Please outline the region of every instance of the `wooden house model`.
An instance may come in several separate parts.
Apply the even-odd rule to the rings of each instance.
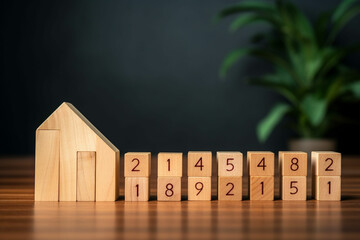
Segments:
[[[119,150],[88,121],[72,104],[64,102],[37,128],[36,133],[35,166],[35,201],[115,201],[118,197],[118,185],[120,168],[119,157]]]

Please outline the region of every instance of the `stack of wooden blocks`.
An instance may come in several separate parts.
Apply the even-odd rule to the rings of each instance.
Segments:
[[[209,151],[204,152],[198,151],[189,151],[188,154],[188,200],[211,200],[211,186],[212,164],[212,153]]]
[[[149,180],[151,173],[151,152],[138,153],[140,152],[127,152],[124,157],[124,165],[125,187],[125,201],[149,201]]]
[[[341,200],[341,154],[336,152],[332,152],[316,151],[311,154],[312,167],[313,183],[312,189],[313,197],[317,200],[330,200],[337,201]]]
[[[306,200],[307,188],[306,189],[307,177],[307,153],[303,152],[298,152],[280,151],[279,156],[280,180],[280,188],[281,198],[284,200]]]
[[[158,153],[158,172],[157,193],[157,197],[158,201],[181,201],[181,185],[182,169],[182,165],[183,153]]]
[[[218,174],[218,200],[226,200],[231,201],[242,200],[242,187],[243,165],[243,154],[240,152],[217,152]]]
[[[266,151],[248,151],[247,154],[247,158],[249,177],[249,196],[250,200],[274,200],[274,153]]]

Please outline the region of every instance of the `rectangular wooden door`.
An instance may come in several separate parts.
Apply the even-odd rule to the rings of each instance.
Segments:
[[[78,151],[77,154],[77,201],[95,201],[95,190],[96,156],[96,152],[92,151]]]

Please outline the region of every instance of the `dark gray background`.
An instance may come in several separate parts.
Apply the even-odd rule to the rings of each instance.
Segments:
[[[122,151],[153,151],[222,150],[278,150],[286,148],[287,139],[294,135],[286,128],[278,127],[267,143],[261,145],[256,139],[255,126],[273,104],[281,98],[271,91],[259,87],[246,85],[246,77],[255,74],[261,74],[269,69],[266,63],[253,59],[243,61],[233,68],[225,82],[219,79],[218,70],[224,56],[232,49],[246,44],[249,36],[254,32],[265,30],[267,26],[255,25],[233,35],[227,31],[229,20],[216,25],[211,20],[219,10],[237,1],[164,1],[121,1],[42,1],[1,1],[1,119],[0,154],[28,154],[34,152],[35,129],[64,101],[71,102],[111,141]],[[360,153],[356,136],[360,133],[358,125],[344,125],[329,134],[339,140],[340,150],[346,153]],[[295,2],[312,17],[320,11],[335,7],[339,1],[327,1],[299,0]],[[359,26],[360,18],[356,17],[342,33],[339,42],[350,43],[360,39]],[[352,114],[359,119],[359,105],[344,107],[344,114]],[[350,64],[359,68],[359,53],[348,59]]]

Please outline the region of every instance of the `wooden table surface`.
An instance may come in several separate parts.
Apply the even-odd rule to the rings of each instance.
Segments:
[[[293,202],[280,200],[252,202],[247,199],[247,180],[244,176],[244,191],[245,199],[241,202],[220,202],[216,200],[216,177],[212,178],[213,188],[213,201],[195,202],[186,201],[186,177],[183,178],[183,202],[156,202],[156,177],[151,178],[151,202],[124,202],[122,197],[116,202],[33,202],[34,157],[1,157],[0,162],[0,239],[97,239],[185,239],[245,239],[249,238],[268,239],[278,239],[282,238],[293,239],[360,239],[360,157],[343,157],[342,196],[342,202],[321,202],[313,200]],[[152,161],[153,175],[156,176],[156,162]],[[121,178],[121,195],[123,195],[124,178]],[[275,196],[278,196],[278,180],[276,186]]]

